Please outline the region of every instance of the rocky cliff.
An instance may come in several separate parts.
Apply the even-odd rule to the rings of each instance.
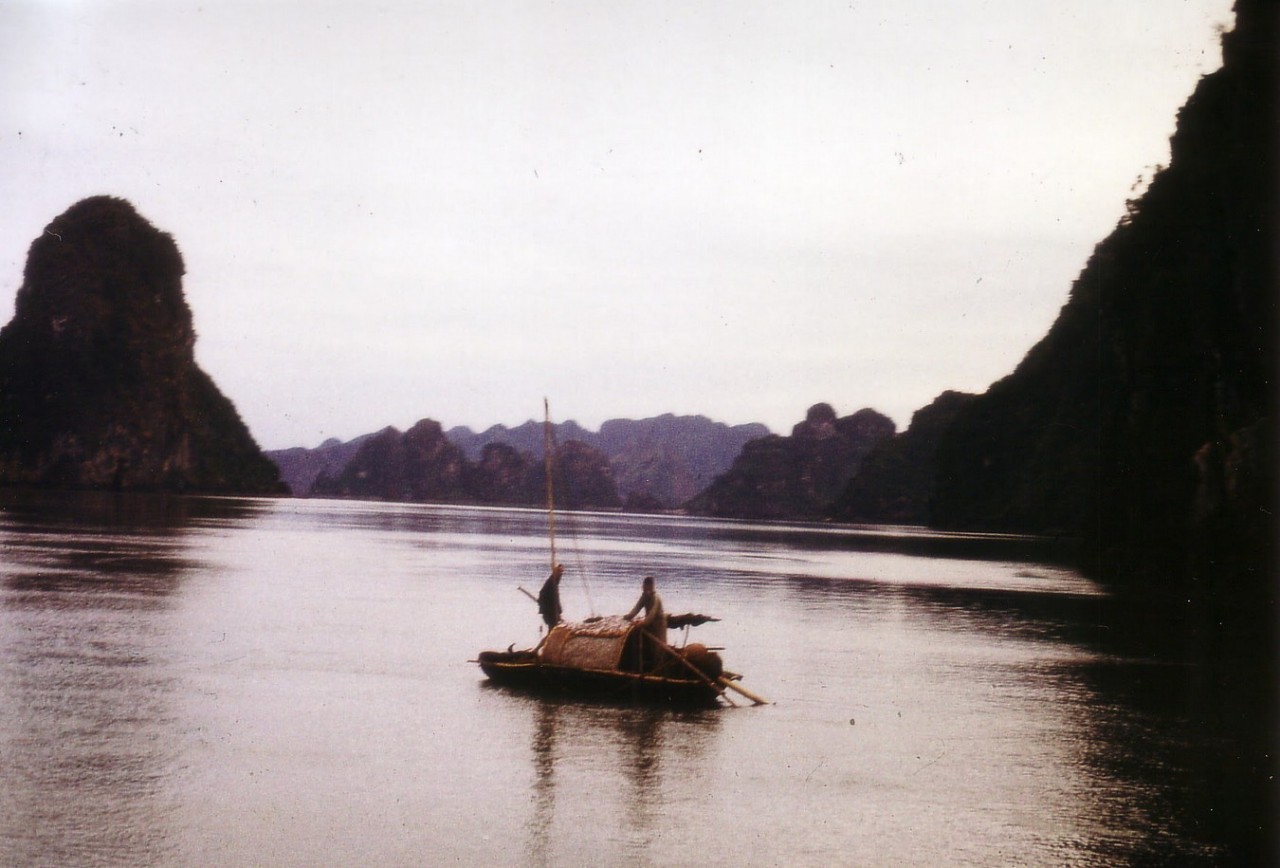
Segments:
[[[194,361],[195,328],[182,291],[183,261],[174,240],[148,223],[124,200],[102,196],[80,201],[54,220],[31,245],[13,319],[0,332],[0,484],[71,488],[239,493],[283,493],[276,467],[264,457],[231,403]]]
[[[1171,145],[1171,160],[1108,238],[1098,245],[1051,330],[1012,373],[960,411],[938,451],[939,472],[933,520],[937,527],[1062,532],[1082,536],[1090,553],[1087,568],[1104,578],[1127,584],[1224,586],[1233,597],[1269,594],[1274,572],[1276,328],[1277,3],[1237,3],[1237,27],[1224,38],[1224,66],[1203,79],[1180,113]]]
[[[893,421],[870,408],[841,419],[830,405],[821,403],[810,408],[804,421],[795,426],[790,437],[771,435],[748,442],[729,470],[685,506],[691,513],[726,517],[760,519],[821,518],[858,470],[863,460],[875,445],[896,432]]]

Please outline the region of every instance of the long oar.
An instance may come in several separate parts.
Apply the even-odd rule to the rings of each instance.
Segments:
[[[771,704],[769,701],[728,679],[723,677],[717,678],[717,683],[724,687],[734,690],[752,701],[754,704],[759,705]]]
[[[724,688],[732,689],[751,700],[756,705],[772,704],[769,701],[722,677],[713,680],[694,665],[675,649],[666,643],[650,634],[644,634],[649,636],[657,645],[670,653],[707,683],[720,687],[722,693]]]
[[[642,641],[647,637],[656,645],[665,650],[679,661],[705,683],[720,695],[724,696],[724,690],[710,677],[695,666],[676,649],[654,636],[644,632],[643,628],[639,628],[642,636]],[[725,696],[726,701],[733,705],[732,698]]]

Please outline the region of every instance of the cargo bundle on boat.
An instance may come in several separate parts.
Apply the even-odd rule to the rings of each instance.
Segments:
[[[539,646],[530,650],[482,651],[477,662],[493,683],[545,694],[588,696],[613,701],[657,702],[666,704],[711,706],[730,701],[725,690],[733,690],[760,705],[764,700],[737,684],[737,676],[724,670],[719,653],[694,642],[677,649],[646,634],[640,624],[618,616],[607,616],[576,623],[560,623],[553,627]],[[682,618],[706,616],[674,616],[667,622],[677,626]]]

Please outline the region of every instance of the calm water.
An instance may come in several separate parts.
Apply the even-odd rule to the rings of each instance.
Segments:
[[[311,501],[5,495],[0,525],[0,865],[572,865],[576,864],[877,865],[1216,863],[1231,854],[1213,798],[1226,739],[1202,714],[1203,673],[1196,664],[1117,641],[1101,591],[1026,541],[919,534],[905,529],[854,530],[594,515],[561,522],[565,616],[623,612],[634,603],[643,574],[656,575],[668,612],[701,611],[723,619],[692,631],[696,641],[725,647],[726,665],[775,705],[692,712],[547,703],[489,687],[471,660],[479,650],[538,640],[538,612],[517,587],[535,592],[548,567],[543,516],[537,512]]]

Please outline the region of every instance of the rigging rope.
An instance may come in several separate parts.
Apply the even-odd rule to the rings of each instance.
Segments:
[[[545,423],[544,428],[544,461],[547,489],[548,515],[548,524],[551,541],[552,561],[553,570],[556,562],[555,541],[556,522],[554,504],[554,465],[559,451],[554,428],[551,424],[548,399],[544,398]],[[573,542],[575,565],[582,581],[590,612],[593,617],[597,615],[594,604],[589,576],[585,568],[575,526],[569,512],[564,523]],[[567,480],[562,479],[562,485],[567,485]]]
[[[556,526],[554,506],[554,490],[553,475],[554,453],[553,447],[554,435],[550,420],[549,400],[544,397],[544,472],[546,487],[546,494],[548,517],[548,527],[550,543],[550,567],[553,571],[557,562],[556,549]]]

